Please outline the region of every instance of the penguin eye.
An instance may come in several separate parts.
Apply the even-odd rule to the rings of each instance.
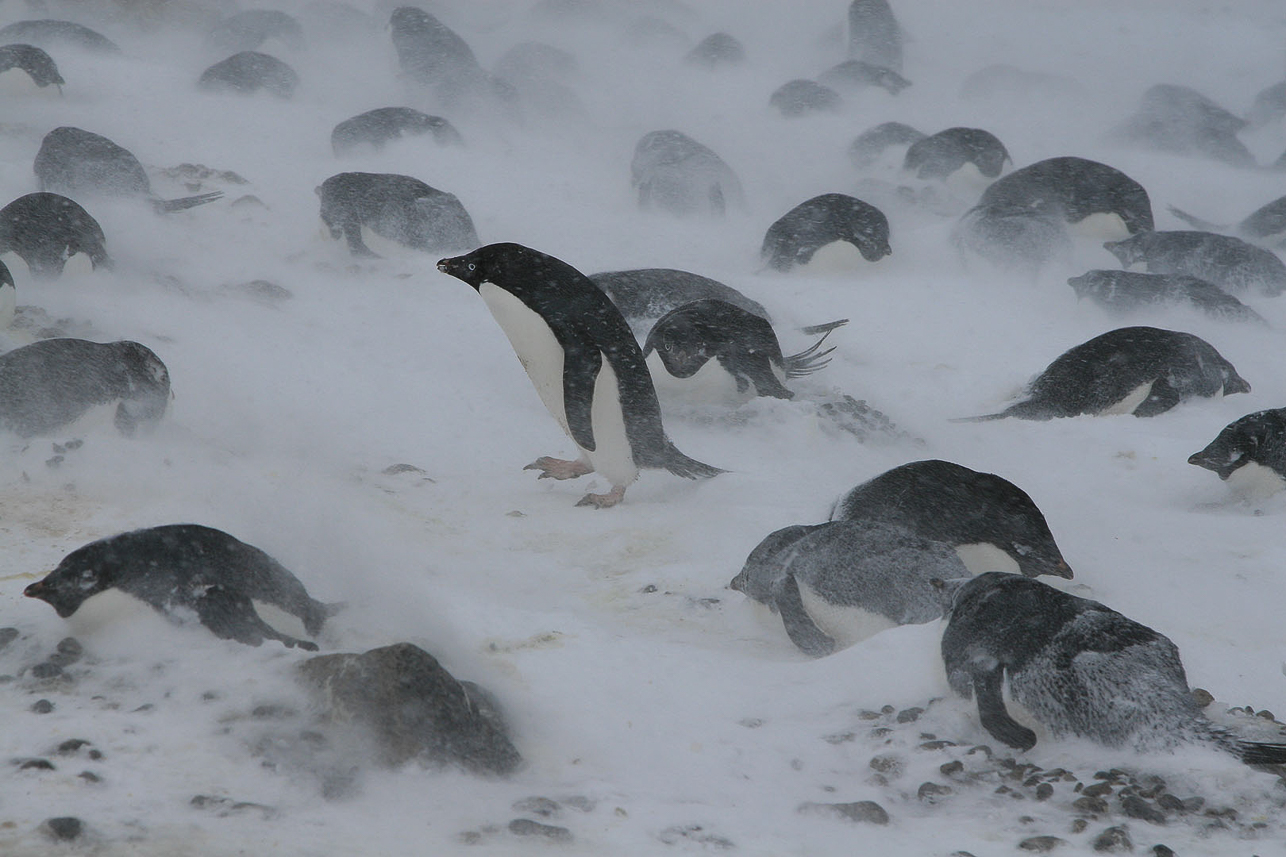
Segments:
[[[476,263],[467,263],[467,272],[474,272],[476,269]]]

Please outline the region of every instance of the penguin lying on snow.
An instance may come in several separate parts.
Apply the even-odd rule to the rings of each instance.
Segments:
[[[911,86],[911,82],[893,70],[858,60],[850,59],[833,66],[817,77],[820,83],[837,90],[859,91],[871,87],[880,87],[891,95],[896,96],[904,89]]]
[[[43,50],[35,46],[26,44],[6,44],[0,47],[0,75],[22,73],[30,80],[30,84],[40,89],[44,89],[52,85],[61,95],[61,87],[65,82],[52,58]]]
[[[739,178],[714,151],[677,130],[658,130],[644,135],[636,145],[631,163],[631,185],[637,189],[639,207],[644,210],[658,209],[674,215],[704,215],[723,216],[730,207],[744,207],[744,195]]]
[[[167,367],[153,351],[134,341],[99,343],[73,338],[54,338],[35,342],[0,355],[0,426],[23,437],[46,434],[66,426],[97,406],[116,403],[115,426],[122,434],[131,435],[141,426],[151,427],[162,418],[172,394]]]
[[[74,127],[62,126],[46,134],[34,161],[33,169],[42,190],[76,195],[91,194],[149,198],[155,211],[162,214],[186,209],[217,200],[223,196],[223,191],[218,191],[170,200],[159,199],[152,192],[148,176],[142,165],[132,153],[103,136]]]
[[[15,252],[28,266],[33,276],[42,279],[52,279],[61,275],[68,260],[81,252],[88,256],[93,268],[111,268],[112,262],[105,249],[105,237],[100,225],[87,211],[72,199],[55,193],[39,192],[21,196],[0,209],[0,253]]]
[[[247,95],[263,90],[283,99],[290,99],[299,83],[299,76],[291,66],[271,55],[255,51],[242,51],[208,67],[201,75],[198,81],[198,87],[209,92],[232,92]]]
[[[331,176],[315,189],[320,201],[320,215],[333,239],[344,238],[353,256],[378,257],[366,244],[367,232],[409,248],[435,253],[467,250],[477,246],[479,242],[471,217],[455,195],[436,189],[413,177],[395,174],[348,172]]]
[[[769,104],[787,118],[794,118],[817,112],[837,112],[841,107],[843,102],[841,97],[834,89],[809,79],[794,79],[778,87],[770,96]]]
[[[1230,321],[1252,321],[1267,325],[1266,320],[1239,300],[1208,281],[1190,276],[1174,274],[1155,274],[1117,270],[1092,270],[1080,276],[1069,278],[1067,282],[1081,299],[1088,297],[1103,308],[1120,313],[1128,312],[1152,306],[1192,306],[1210,316]]]
[[[943,460],[923,460],[898,466],[852,489],[835,504],[830,520],[882,522],[905,527],[921,537],[953,545],[971,574],[1000,569],[1014,569],[1030,576],[1045,574],[1072,579],[1073,574],[1062,556],[1042,513],[1026,492],[1004,478]]]
[[[761,256],[770,267],[785,273],[795,267],[809,264],[818,250],[838,242],[852,244],[866,261],[875,262],[891,254],[888,220],[879,209],[857,198],[843,194],[829,193],[812,198],[794,207],[769,227],[761,247]]]
[[[910,126],[899,122],[886,122],[866,130],[857,136],[849,146],[848,153],[850,161],[855,168],[861,170],[867,169],[879,161],[884,152],[894,147],[908,147],[916,142],[925,138],[925,134]]]
[[[1225,427],[1213,441],[1203,449],[1189,457],[1188,463],[1213,471],[1238,492],[1256,498],[1274,494],[1286,487],[1286,407],[1260,411],[1244,416]]]
[[[1133,414],[1142,418],[1164,413],[1188,398],[1250,392],[1250,385],[1238,375],[1234,367],[1206,342],[1192,334],[1143,326],[1122,328],[1105,333],[1067,351],[1047,367],[1027,388],[1026,398],[998,413],[958,421],[982,421],[1012,417],[1038,420],[1085,415]]]
[[[711,477],[724,471],[690,458],[679,451],[664,433],[658,400],[641,351],[621,313],[587,277],[563,261],[516,243],[487,245],[466,255],[438,261],[438,269],[475,287],[506,334],[547,409],[580,450],[580,459],[569,461],[543,456],[527,467],[541,471],[541,478],[571,479],[596,471],[609,480],[613,488],[606,494],[588,494],[577,504],[606,508],[618,504],[642,467],[664,468],[684,478]]]
[[[810,332],[822,334],[822,338],[802,352],[784,357],[775,333],[767,320],[732,304],[718,300],[699,300],[682,305],[661,318],[648,334],[642,351],[659,393],[668,390],[698,400],[716,399],[736,406],[758,395],[789,399],[795,395],[785,385],[786,380],[805,376],[824,368],[833,349],[818,350],[831,331],[847,323],[846,319],[810,328]]]
[[[636,327],[647,323],[641,334],[645,337],[653,322],[682,305],[700,300],[716,300],[734,305],[752,314],[770,320],[766,309],[737,290],[713,279],[685,271],[661,268],[650,268],[596,273],[589,276],[591,281],[605,292],[629,323]]]
[[[1011,717],[1005,707],[1004,690],[1055,737],[1078,736],[1115,748],[1125,747],[1144,752],[1171,750],[1186,744],[1204,744],[1229,752],[1248,764],[1280,764],[1286,762],[1286,745],[1245,742],[1206,719],[1193,699],[1176,646],[1167,637],[1094,601],[1074,596],[1022,576],[988,572],[972,579],[941,582],[948,620],[940,645],[950,687],[961,697],[976,697],[981,724],[993,737],[1010,747],[1026,751],[1036,744],[1037,734]]]
[[[1006,204],[1048,214],[1067,224],[1082,224],[1082,230],[1091,231],[1084,221],[1101,214],[1116,225],[1108,227],[1110,231],[1123,230],[1131,235],[1152,230],[1154,223],[1149,196],[1141,185],[1120,171],[1105,164],[1073,156],[1048,159],[1017,169],[989,184],[979,201],[979,207]]]
[[[431,135],[435,143],[442,145],[460,145],[463,141],[459,133],[448,120],[440,116],[429,115],[408,107],[384,107],[365,112],[337,124],[332,131],[331,140],[333,153],[338,156],[354,153],[365,146],[378,150],[390,142],[408,136]]]
[[[1247,123],[1202,94],[1188,87],[1169,84],[1160,84],[1150,88],[1144,93],[1136,113],[1113,133],[1116,139],[1158,151],[1182,155],[1207,157],[1233,166],[1253,168],[1256,164],[1254,157],[1236,135]]]
[[[14,42],[28,43],[44,49],[67,47],[100,54],[117,54],[121,52],[120,47],[103,35],[83,25],[70,21],[50,19],[34,19],[15,22],[0,29],[0,44]]]
[[[1286,264],[1272,252],[1235,237],[1200,231],[1159,231],[1143,233],[1124,240],[1104,243],[1104,247],[1118,258],[1124,268],[1143,262],[1150,273],[1184,274],[1207,280],[1234,294],[1244,294],[1251,291],[1270,298],[1286,291]]]
[[[310,636],[318,633],[332,608],[312,599],[297,578],[266,553],[221,531],[196,524],[174,524],[127,532],[93,542],[70,553],[47,577],[27,587],[24,595],[48,602],[63,619],[74,615],[90,598],[113,589],[140,600],[177,623],[193,615],[217,637],[257,646],[267,639],[278,640],[287,646],[317,651],[317,644],[282,633],[260,617],[265,605],[295,617]]]
[[[966,577],[968,570],[950,544],[921,537],[907,528],[882,522],[841,520],[808,526],[794,525],[771,533],[751,552],[742,570],[728,586],[769,607],[781,617],[788,636],[805,653],[819,658],[894,626],[925,623],[943,615],[940,599],[930,580]]]
[[[1012,163],[1012,159],[1001,141],[994,135],[982,129],[962,127],[953,127],[916,141],[909,147],[904,158],[903,169],[914,174],[918,179],[948,181],[962,170],[972,170],[976,181],[990,181],[1000,176],[1006,162]]]

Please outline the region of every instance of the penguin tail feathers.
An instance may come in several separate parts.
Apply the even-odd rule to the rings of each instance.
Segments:
[[[1252,742],[1248,741],[1237,741],[1234,748],[1235,754],[1245,763],[1251,765],[1279,765],[1286,764],[1286,744]]]
[[[1168,209],[1171,214],[1198,230],[1212,232],[1225,232],[1227,228],[1201,219],[1187,213],[1173,206],[1168,206]]]
[[[786,377],[791,378],[801,377],[814,373],[830,363],[829,355],[834,351],[835,347],[819,350],[832,331],[848,323],[848,319],[841,319],[830,322],[800,329],[807,335],[821,334],[821,338],[807,349],[784,358]]]
[[[218,200],[224,196],[223,191],[213,191],[208,193],[168,200],[158,199],[152,201],[154,209],[157,214],[165,214],[188,209]]]
[[[689,479],[706,478],[711,478],[727,471],[701,462],[686,456],[670,443],[667,449],[663,467],[678,476]]]
[[[1005,419],[1011,415],[1008,411],[996,413],[976,416],[952,418],[948,421],[955,423],[977,423]]]

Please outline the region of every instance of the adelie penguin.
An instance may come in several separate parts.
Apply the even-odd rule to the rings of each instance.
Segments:
[[[25,89],[50,92],[60,95],[65,81],[52,58],[43,50],[35,46],[26,44],[6,44],[0,47],[0,86],[4,91],[16,93]]]
[[[1236,224],[1231,226],[1214,224],[1191,215],[1173,206],[1168,208],[1172,214],[1190,225],[1196,230],[1207,232],[1230,233],[1240,238],[1267,246],[1286,247],[1286,196],[1282,196],[1260,207]]]
[[[62,126],[46,134],[34,160],[33,169],[42,190],[66,194],[148,198],[157,214],[180,211],[220,199],[224,192],[218,191],[169,200],[157,198],[152,192],[149,178],[142,165],[132,153],[104,136],[75,127]]]
[[[1286,745],[1245,741],[1211,722],[1200,710],[1191,693],[1177,647],[1165,636],[1095,601],[1074,596],[1023,576],[992,572],[967,580],[939,581],[948,620],[940,646],[949,684],[959,696],[976,698],[981,725],[992,737],[1009,747],[1026,751],[1037,744],[1037,732],[1014,719],[1006,708],[1005,693],[1055,738],[1078,737],[1110,747],[1146,752],[1171,751],[1186,745],[1205,745],[1225,751],[1250,764],[1280,764],[1286,761]]]
[[[709,299],[690,302],[674,309],[657,321],[644,342],[643,353],[659,395],[674,395],[694,404],[717,403],[735,407],[757,396],[791,399],[795,394],[785,385],[788,380],[809,375],[827,366],[832,349],[819,350],[830,332],[848,322],[844,319],[807,329],[822,337],[806,350],[784,357],[776,335],[768,320],[725,301]]]
[[[408,175],[346,172],[330,177],[314,190],[320,199],[320,216],[332,238],[345,240],[351,255],[362,257],[379,257],[367,244],[377,238],[403,247],[434,253],[463,251],[477,246],[479,242],[471,217],[455,195],[432,187]]]
[[[976,186],[979,192],[989,183],[999,177],[1006,163],[1012,164],[1012,159],[1001,141],[994,135],[983,129],[963,127],[953,127],[913,142],[904,157],[903,170],[922,180],[940,181],[952,185],[965,185]]]
[[[1085,415],[1132,414],[1140,418],[1162,414],[1186,399],[1250,392],[1250,386],[1215,348],[1194,334],[1142,326],[1112,330],[1073,348],[1061,355],[1030,383],[1024,399],[995,414],[958,419],[962,422],[994,420],[1009,417],[1038,420]]]
[[[767,231],[761,247],[761,258],[774,269],[785,273],[797,267],[814,264],[818,251],[842,243],[850,245],[868,262],[876,262],[891,254],[888,219],[878,208],[852,196],[836,193],[829,193],[812,198],[796,206],[771,225]]]
[[[1013,570],[1029,576],[1045,574],[1071,579],[1073,574],[1058,547],[1042,512],[1026,492],[1002,477],[943,460],[923,460],[900,465],[852,489],[835,504],[830,520],[883,522],[903,527],[922,537],[951,545],[972,574],[998,570]]]
[[[771,533],[751,552],[741,571],[728,586],[769,607],[780,618],[791,641],[809,656],[822,657],[898,625],[927,623],[943,615],[940,599],[930,581],[968,576],[968,570],[951,545],[924,537],[902,526],[880,521],[853,521],[843,520],[814,525],[793,525]]]
[[[631,163],[631,185],[637,190],[639,207],[644,210],[659,210],[677,216],[697,215],[722,216],[731,208],[744,208],[745,201],[741,184],[735,173],[714,151],[677,130],[661,130],[646,133],[636,145]]]
[[[1272,252],[1235,237],[1210,232],[1182,231],[1147,231],[1123,240],[1105,243],[1104,247],[1115,256],[1126,269],[1142,263],[1149,273],[1189,275],[1207,280],[1230,293],[1239,295],[1252,292],[1265,297],[1277,296],[1286,290],[1286,264]]]
[[[67,555],[53,572],[25,589],[25,595],[48,602],[63,619],[76,614],[90,600],[109,592],[120,593],[142,602],[180,625],[194,616],[216,636],[255,646],[266,640],[277,640],[288,646],[315,651],[318,645],[277,629],[265,617],[280,625],[299,623],[306,634],[316,636],[332,608],[311,598],[300,581],[272,557],[220,530],[194,524],[174,524],[127,532],[90,543]]]
[[[33,277],[40,279],[52,279],[60,276],[69,260],[82,254],[88,257],[93,269],[113,267],[105,246],[106,239],[101,226],[86,210],[72,199],[55,193],[39,192],[24,195],[0,209],[0,254],[14,252],[27,264]]]
[[[1246,415],[1226,426],[1210,444],[1188,458],[1188,463],[1207,469],[1217,474],[1236,493],[1248,499],[1262,499],[1286,489],[1286,407],[1260,411]]]
[[[1200,278],[1178,274],[1156,274],[1118,270],[1093,270],[1067,281],[1079,298],[1089,298],[1103,308],[1121,314],[1158,306],[1189,306],[1211,317],[1238,322],[1254,322],[1266,325],[1266,320],[1252,309],[1214,284]]]
[[[448,120],[440,116],[429,115],[407,107],[384,107],[365,112],[337,124],[331,134],[332,150],[336,156],[353,154],[365,148],[381,150],[390,142],[406,137],[417,137],[429,135],[437,145],[461,145],[463,141],[460,134]]]
[[[300,81],[298,74],[290,65],[271,55],[255,51],[242,51],[208,67],[201,75],[197,83],[200,89],[210,92],[231,92],[249,96],[263,90],[283,99],[291,99]]]
[[[140,343],[129,341],[99,343],[73,338],[53,338],[38,341],[0,355],[0,426],[22,437],[47,434],[67,426],[98,406],[115,406],[114,423],[118,431],[127,436],[156,424],[163,417],[172,393],[167,367],[154,352]]]
[[[540,471],[541,478],[570,479],[598,471],[612,484],[607,494],[588,494],[577,504],[602,508],[618,504],[642,467],[662,468],[685,478],[712,477],[724,471],[683,455],[664,433],[658,400],[642,353],[623,316],[600,289],[582,273],[559,259],[514,243],[490,244],[463,256],[440,260],[437,268],[475,288],[507,336],[547,409],[576,445],[581,457],[570,461],[543,456],[527,467]]]

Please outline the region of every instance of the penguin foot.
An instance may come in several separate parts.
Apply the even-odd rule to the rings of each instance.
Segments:
[[[560,480],[574,479],[592,472],[593,468],[587,463],[581,460],[564,460],[546,456],[542,456],[522,469],[527,470],[540,470],[541,472],[538,478],[552,478]]]
[[[624,499],[625,486],[614,486],[610,492],[603,494],[588,493],[575,505],[579,507],[609,508],[618,504]]]

